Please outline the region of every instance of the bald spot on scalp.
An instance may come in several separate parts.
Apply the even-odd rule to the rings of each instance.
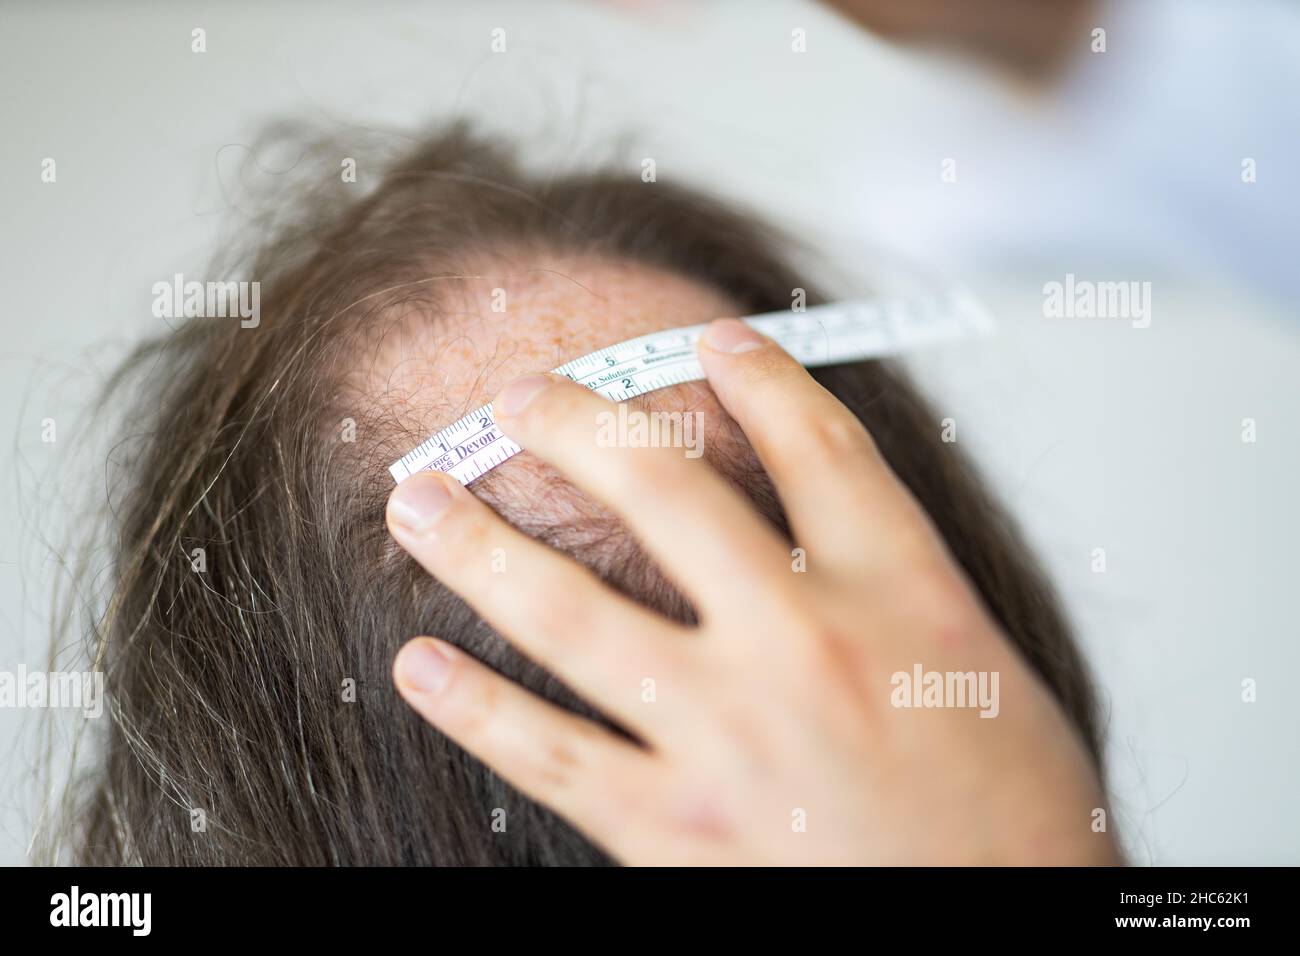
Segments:
[[[680,275],[635,262],[531,251],[485,256],[453,278],[439,280],[432,311],[428,294],[413,300],[385,325],[354,378],[369,401],[393,416],[400,433],[425,437],[488,401],[517,376],[551,370],[573,358],[642,334],[739,314],[736,304],[719,292]],[[686,606],[612,513],[566,479],[558,470],[524,451],[472,484],[470,488],[514,526],[576,557],[621,588],[677,616],[689,616]],[[771,485],[742,431],[720,405],[707,383],[697,382],[669,387],[629,401],[633,410],[702,413],[704,462],[718,470],[778,524],[780,511]],[[501,295],[504,290],[505,311],[493,311]]]

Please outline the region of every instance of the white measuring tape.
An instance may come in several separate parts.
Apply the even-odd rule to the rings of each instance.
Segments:
[[[973,297],[961,291],[946,294],[885,301],[842,302],[810,307],[802,312],[785,311],[744,318],[745,322],[770,337],[805,366],[812,367],[860,361],[974,333],[984,334],[992,330],[992,320]],[[560,365],[554,371],[616,402],[673,385],[706,378],[696,355],[696,345],[708,323],[655,332],[610,346]],[[419,470],[439,470],[468,484],[523,450],[497,428],[489,402],[432,435],[388,467],[397,483]]]

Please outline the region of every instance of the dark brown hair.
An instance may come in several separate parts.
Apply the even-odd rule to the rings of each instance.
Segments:
[[[811,285],[787,260],[783,243],[753,218],[689,190],[620,173],[540,177],[522,172],[508,149],[456,126],[402,148],[375,185],[339,186],[338,157],[358,154],[317,140],[283,180],[309,184],[251,227],[268,240],[244,266],[262,288],[261,325],[250,330],[231,320],[196,320],[141,348],[113,382],[111,395],[137,388],[140,422],[113,458],[125,465],[110,487],[115,545],[113,594],[92,635],[90,653],[105,673],[109,710],[95,766],[81,781],[75,815],[80,859],[95,864],[575,864],[608,862],[602,853],[550,812],[524,798],[414,714],[390,686],[390,663],[401,644],[416,634],[438,634],[551,700],[588,712],[564,687],[514,651],[456,597],[395,548],[385,529],[386,465],[444,421],[421,422],[363,401],[349,378],[393,316],[438,313],[443,278],[460,275],[471,252],[529,245],[652,265],[720,290],[748,314],[788,308],[792,289]],[[920,500],[997,620],[1059,701],[1100,768],[1091,683],[1051,590],[1007,518],[954,445],[940,441],[938,419],[895,367],[873,362],[819,371],[818,377],[867,424],[894,469]],[[670,613],[688,616],[626,560],[599,568],[623,587]],[[338,441],[339,422],[355,420],[357,441]],[[491,827],[495,808],[506,809],[506,833]]]

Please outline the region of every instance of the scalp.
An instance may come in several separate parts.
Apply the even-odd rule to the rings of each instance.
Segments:
[[[521,375],[547,371],[583,354],[639,335],[739,313],[739,306],[722,292],[657,267],[626,260],[533,248],[478,255],[459,277],[439,287],[437,299],[419,308],[406,308],[370,338],[349,378],[351,386],[379,422],[388,414],[393,433],[423,438],[491,399],[508,382]],[[619,519],[551,466],[525,451],[472,484],[473,490],[516,527],[578,558],[629,592],[654,595],[678,615],[690,613],[628,533]],[[780,515],[771,486],[746,438],[704,381],[669,387],[632,400],[628,406],[642,411],[698,414],[701,425],[704,457],[779,523]],[[372,464],[386,469],[389,458]]]

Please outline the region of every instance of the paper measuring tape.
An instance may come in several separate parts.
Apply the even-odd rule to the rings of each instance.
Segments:
[[[809,367],[848,363],[897,353],[936,342],[992,331],[992,321],[970,293],[951,292],[906,299],[839,302],[810,307],[801,312],[785,311],[748,317],[742,320],[775,340],[802,364]],[[706,378],[696,355],[696,344],[708,323],[650,333],[615,344],[568,362],[551,371],[563,375],[617,403],[665,387]],[[397,483],[421,470],[439,470],[468,484],[523,450],[498,429],[489,402],[432,435],[388,467]]]

